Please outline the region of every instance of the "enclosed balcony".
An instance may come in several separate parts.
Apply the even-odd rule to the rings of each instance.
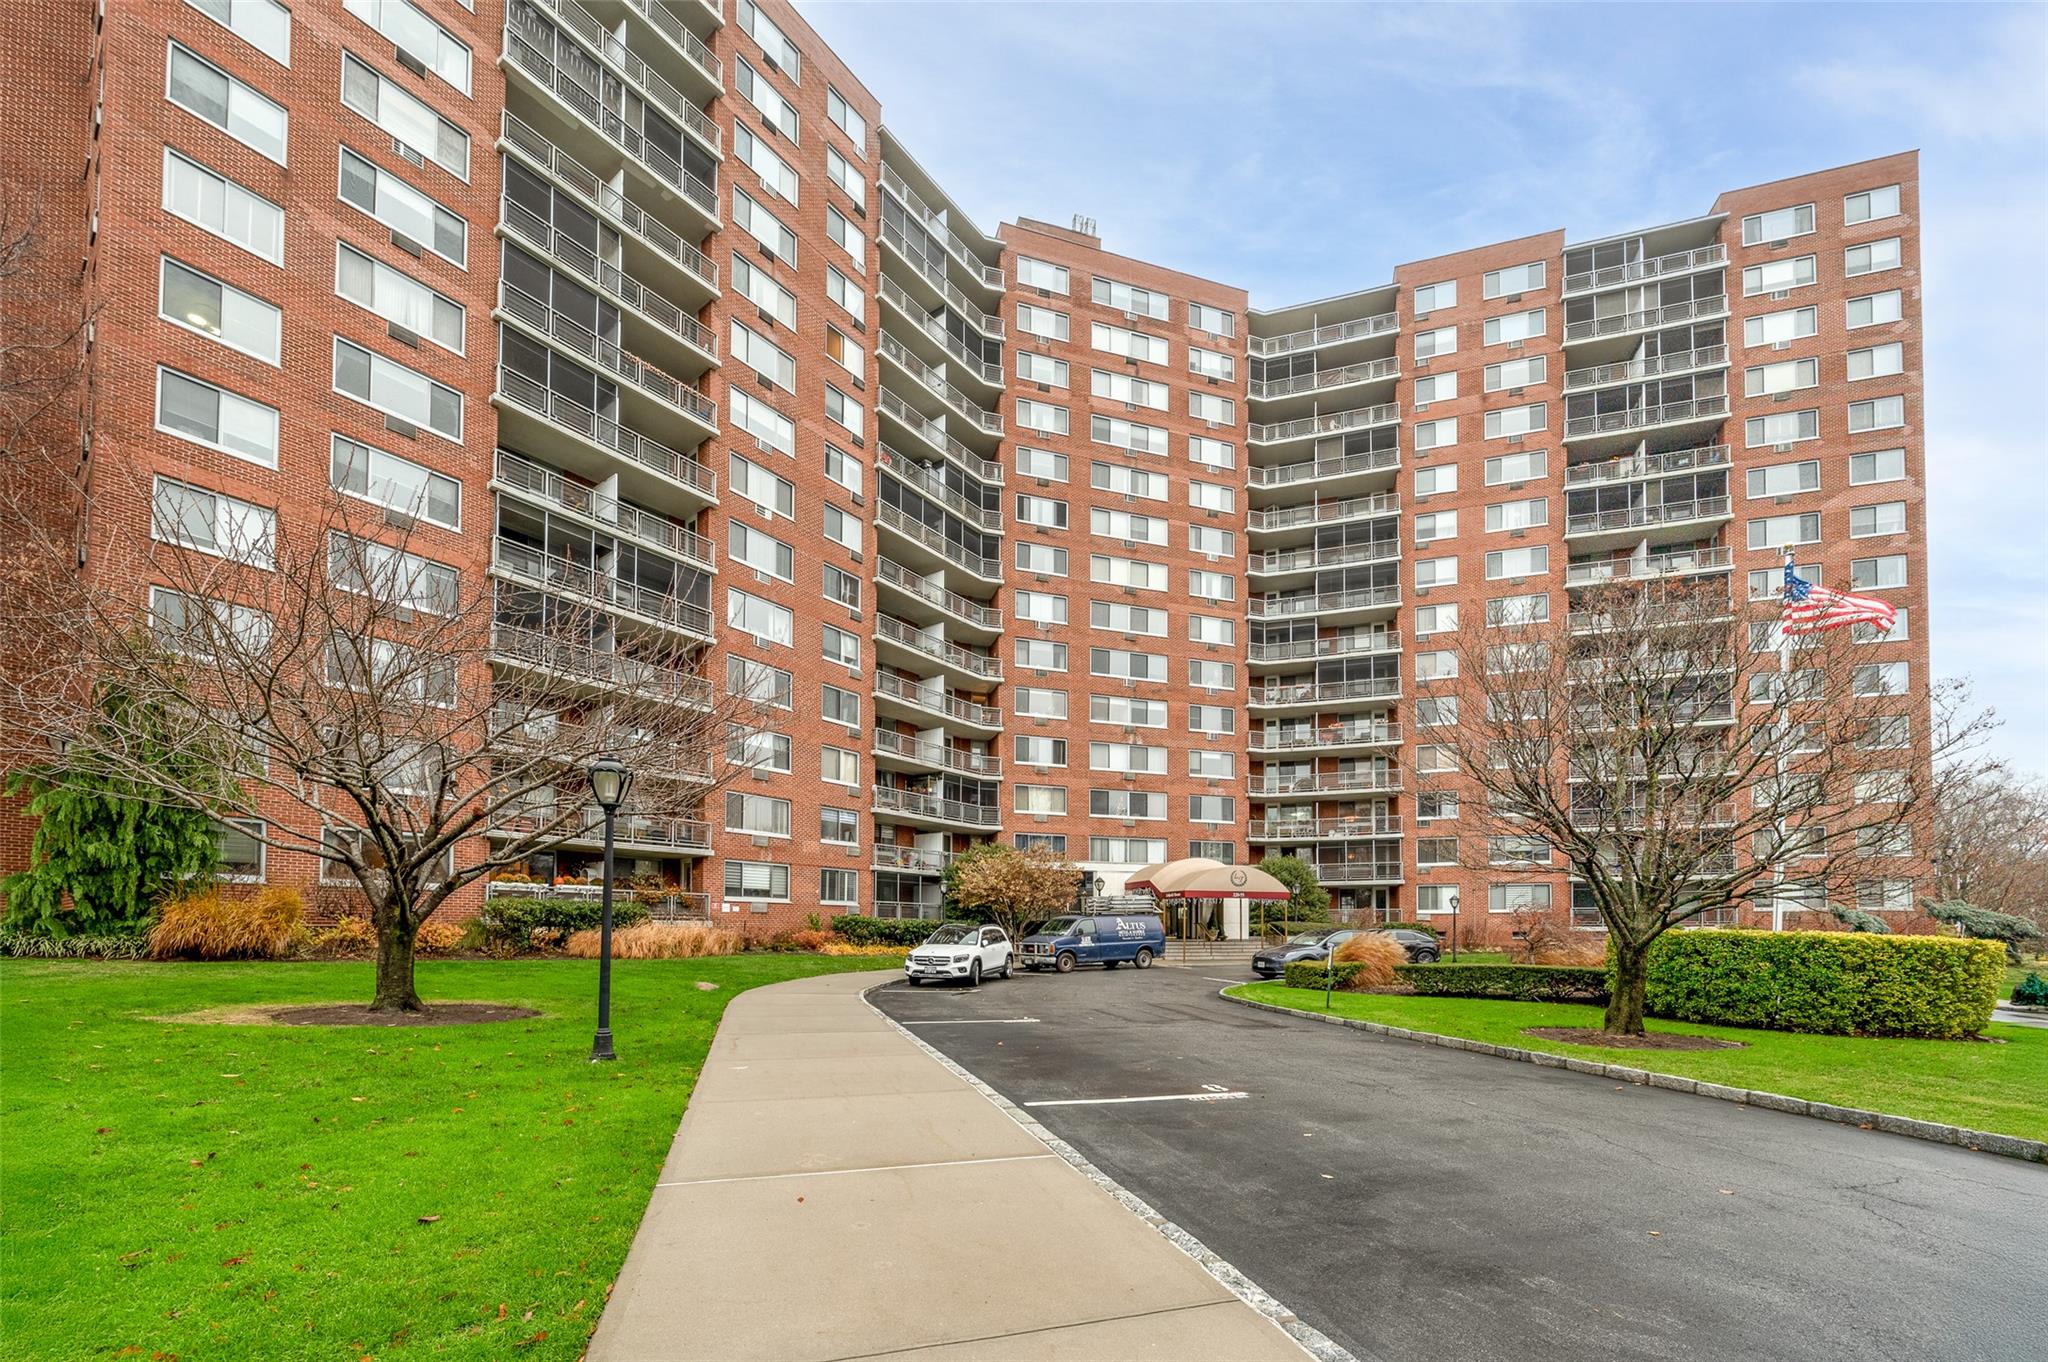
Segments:
[[[625,87],[697,139],[703,148],[715,156],[722,155],[721,130],[708,113],[641,57],[638,51],[576,0],[516,0],[509,10],[516,19],[526,4],[547,12],[561,29],[572,35],[586,54],[594,54]],[[526,34],[543,50],[547,47],[536,26],[525,25]]]
[[[1310,619],[1329,624],[1352,623],[1391,617],[1401,604],[1402,592],[1398,581],[1385,584],[1334,590],[1255,596],[1248,602],[1248,616],[1251,621],[1268,623]]]
[[[1248,704],[1253,708],[1278,711],[1311,711],[1371,703],[1379,703],[1398,698],[1401,693],[1401,684],[1397,675],[1320,682],[1312,681],[1271,682],[1252,687],[1248,694]]]
[[[606,613],[644,624],[676,630],[707,644],[715,641],[709,608],[672,593],[664,593],[600,570],[588,564],[551,554],[530,544],[500,535],[493,540],[491,571],[500,578],[602,609]]]
[[[711,705],[715,694],[708,679],[677,667],[655,665],[634,656],[595,644],[575,642],[543,631],[498,621],[491,628],[492,663],[516,668],[543,676],[588,685],[595,696],[623,688],[644,695],[695,707]]]
[[[1724,545],[1653,553],[1639,553],[1626,556],[1574,561],[1566,565],[1566,587],[1593,586],[1622,581],[1651,581],[1732,571],[1733,565],[1732,550]]]
[[[1402,510],[1399,493],[1388,492],[1371,496],[1312,501],[1306,504],[1251,509],[1247,515],[1247,530],[1254,535],[1280,535],[1322,527],[1396,516]]]
[[[1272,771],[1248,777],[1247,796],[1254,801],[1283,801],[1360,794],[1380,794],[1397,793],[1404,788],[1399,771],[1390,767],[1361,767],[1350,770],[1323,771],[1292,775]]]
[[[1567,491],[1564,532],[1574,551],[1582,554],[1596,547],[1619,548],[1653,537],[1706,537],[1732,514],[1725,473],[1712,472],[1666,478],[1660,481],[1603,484]]]
[[[669,507],[685,515],[718,503],[717,474],[697,460],[575,400],[501,364],[492,401],[498,413],[500,442],[547,455],[549,460],[596,483],[617,476],[620,493],[644,504]]]
[[[877,844],[872,850],[871,867],[878,870],[928,876],[941,876],[958,853],[944,849],[931,849],[908,845],[890,844]],[[939,914],[934,910],[933,918]]]
[[[1337,395],[1353,402],[1373,396],[1391,396],[1393,383],[1401,376],[1399,358],[1390,355],[1331,367],[1290,366],[1282,362],[1254,362],[1254,375],[1248,384],[1248,397],[1257,404],[1260,414],[1272,422],[1285,421],[1307,411],[1319,400],[1334,400]],[[1296,367],[1296,372],[1281,374],[1278,369]],[[1370,394],[1368,388],[1384,388],[1384,392]]]
[[[959,275],[969,286],[999,295],[1005,287],[1005,278],[1000,268],[984,262],[966,240],[951,227],[949,214],[928,205],[895,167],[884,160],[879,177],[881,186],[895,197],[905,210],[934,240],[942,244],[949,258],[958,268]]]
[[[633,27],[652,40],[647,45],[635,41],[632,45],[707,105],[725,92],[724,69],[718,57],[680,13],[694,11],[703,30],[714,33],[724,20],[709,0],[622,0]]]
[[[1676,474],[1726,469],[1730,463],[1730,448],[1725,443],[1657,451],[1642,450],[1613,458],[1570,464],[1566,469],[1565,482],[1568,489],[1613,483],[1637,482]]]
[[[1721,267],[1726,264],[1726,248],[1718,242],[1661,254],[1645,255],[1643,239],[1633,238],[1566,250],[1562,293],[1569,295],[1600,291],[1659,278],[1682,275]]]
[[[1402,459],[1396,440],[1375,447],[1323,454],[1303,461],[1252,466],[1249,470],[1249,488],[1254,499],[1263,498],[1268,504],[1284,496],[1296,500],[1307,497],[1355,499],[1391,489]]]
[[[915,383],[908,395],[891,393],[901,402],[914,406],[918,391],[929,395],[930,406],[926,410],[940,409],[942,420],[948,413],[973,437],[984,441],[983,448],[991,452],[1004,432],[1004,420],[998,413],[984,409],[967,393],[950,382],[943,369],[928,364],[901,341],[885,330],[879,340],[876,353]]]
[[[982,554],[948,536],[944,531],[920,520],[900,506],[883,502],[876,507],[876,524],[892,536],[892,550],[916,570],[928,573],[958,569],[992,586],[1002,581],[1002,567],[1000,558]]]
[[[629,803],[617,813],[613,821],[614,842],[619,851],[692,855],[710,854],[709,826],[703,821],[635,812]],[[604,811],[593,803],[576,810],[575,820],[560,838],[560,846],[592,849],[604,847],[605,827]],[[539,813],[504,812],[487,828],[488,834],[501,837],[532,836],[557,816],[553,808]]]
[[[985,312],[952,280],[944,254],[928,256],[904,226],[885,218],[877,235],[888,249],[884,263],[888,276],[897,280],[911,297],[918,299],[928,314],[947,306],[983,336],[999,342],[1006,335],[1001,317]]]
[[[941,470],[926,463],[910,458],[883,443],[876,451],[876,465],[878,469],[914,488],[930,500],[936,501],[977,529],[989,534],[1000,534],[1005,532],[1001,508],[987,506],[969,499],[962,490],[949,484]]]
[[[945,308],[931,309],[901,284],[885,275],[876,282],[876,293],[889,308],[883,318],[883,331],[912,352],[921,356],[929,367],[943,367],[955,380],[979,384],[985,400],[1000,401],[1005,378],[999,343],[984,340],[973,345],[947,328]]]
[[[546,342],[614,381],[623,412],[639,424],[654,424],[667,419],[680,420],[692,429],[697,440],[712,438],[719,433],[717,404],[704,393],[637,357],[613,341],[596,334],[580,321],[501,277],[493,316],[500,321],[514,324],[539,341]]]
[[[1248,443],[1273,445],[1376,427],[1396,425],[1400,419],[1399,403],[1390,402],[1268,424],[1253,423],[1247,428]]]
[[[1247,560],[1247,570],[1251,576],[1278,577],[1309,574],[1330,569],[1396,560],[1402,555],[1402,545],[1399,539],[1388,537],[1355,542],[1252,553]]]
[[[999,484],[1004,481],[1002,465],[984,457],[950,434],[944,421],[926,415],[912,402],[885,385],[877,392],[876,411],[938,455],[950,460],[971,476],[988,483]]]
[[[1370,629],[1345,632],[1330,636],[1279,642],[1253,642],[1248,645],[1248,661],[1254,668],[1298,663],[1302,661],[1396,653],[1401,650],[1401,635],[1397,629]]]

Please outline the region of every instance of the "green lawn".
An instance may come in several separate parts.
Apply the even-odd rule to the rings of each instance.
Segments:
[[[1701,1052],[1623,1050],[1568,1044],[1522,1035],[1524,1027],[1599,1026],[1602,1012],[1595,1006],[1347,993],[1334,994],[1331,1007],[1337,1014],[1398,1026],[1670,1073],[1720,1083],[2048,1141],[2048,1030],[1993,1023],[1985,1034],[2005,1043],[1835,1037],[1652,1021],[1651,1029],[1715,1036],[1744,1042],[1745,1049]],[[1314,1012],[1323,1011],[1324,993],[1261,983],[1227,990],[1239,996]]]
[[[7,1358],[345,1359],[398,1357],[575,1359],[582,1351],[642,1213],[724,1006],[739,990],[796,976],[879,966],[867,959],[763,955],[704,960],[616,962],[613,1019],[619,1062],[590,1066],[595,962],[423,962],[418,979],[424,997],[527,1003],[546,1014],[534,1021],[405,1030],[163,1024],[142,1018],[233,1004],[368,1000],[372,969],[364,963],[237,965],[0,961],[0,1124],[4,1124],[5,1219],[0,1248],[0,1333]]]

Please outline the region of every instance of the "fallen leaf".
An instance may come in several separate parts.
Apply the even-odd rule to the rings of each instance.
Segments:
[[[1733,1189],[1729,1189],[1721,1188],[1723,1189],[1717,1189],[1721,1195],[1734,1195]]]
[[[95,1129],[95,1134],[103,1135],[111,1132],[113,1128],[107,1127],[101,1127]],[[135,1351],[141,1351],[138,1347]]]
[[[1334,1175],[1324,1173],[1319,1175],[1320,1177],[1327,1180],[1334,1180]]]
[[[1661,1237],[1661,1231],[1649,1231],[1648,1233],[1650,1237]]]
[[[442,1217],[437,1214],[432,1215],[425,1215],[418,1217],[418,1223],[424,1225],[430,1225],[438,1222]]]
[[[245,1254],[232,1257],[222,1261],[221,1267],[235,1267],[245,1264],[248,1260],[249,1255]]]

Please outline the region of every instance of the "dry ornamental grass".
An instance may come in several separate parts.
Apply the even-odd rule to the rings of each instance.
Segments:
[[[156,958],[241,959],[280,959],[292,954],[300,926],[303,905],[297,892],[287,888],[266,888],[253,894],[235,895],[214,889],[176,899],[166,905],[149,936],[150,953]]]
[[[1354,990],[1388,987],[1396,981],[1395,967],[1407,961],[1406,951],[1395,939],[1383,933],[1372,932],[1356,935],[1339,944],[1334,953],[1334,962],[1341,964],[1354,964],[1360,967],[1345,982],[1344,987]]]
[[[744,939],[740,932],[699,923],[644,922],[615,930],[612,936],[612,955],[621,959],[677,959],[730,955],[741,951]],[[597,959],[600,947],[600,930],[590,929],[573,933],[568,939],[565,950],[573,958]]]

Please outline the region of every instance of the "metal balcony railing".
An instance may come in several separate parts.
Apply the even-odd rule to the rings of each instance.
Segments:
[[[1252,554],[1248,560],[1248,571],[1253,574],[1273,574],[1311,569],[1330,568],[1396,559],[1402,554],[1402,542],[1396,538],[1330,547],[1272,551]]]
[[[1249,510],[1247,521],[1248,530],[1255,532],[1271,532],[1306,526],[1398,514],[1401,508],[1399,493],[1388,492],[1370,496],[1292,506]]]
[[[1253,799],[1283,798],[1304,795],[1333,795],[1363,793],[1392,793],[1403,789],[1403,783],[1398,770],[1373,768],[1342,772],[1324,772],[1284,779],[1270,773],[1247,778],[1247,795]]]
[[[877,294],[900,310],[905,321],[914,326],[939,345],[957,362],[981,381],[996,386],[1004,385],[1004,373],[1001,365],[988,362],[951,334],[940,321],[925,310],[900,283],[885,276],[878,283]]]
[[[532,0],[552,13],[586,48],[599,54],[615,71],[636,86],[651,105],[682,124],[684,128],[704,142],[714,154],[722,152],[721,132],[710,116],[649,67],[627,44],[575,0]]]
[[[1253,643],[1248,646],[1249,661],[1268,662],[1364,655],[1400,651],[1401,636],[1398,630],[1373,630],[1340,636],[1272,643]]]
[[[1385,586],[1306,595],[1255,597],[1249,602],[1249,618],[1256,620],[1292,619],[1320,614],[1399,605],[1401,594],[1399,585]]]
[[[1724,263],[1726,259],[1726,247],[1716,243],[1691,250],[1565,275],[1562,291],[1567,294],[1593,289],[1605,289],[1667,274],[1680,273]]]
[[[925,229],[943,241],[950,254],[987,288],[1001,289],[1005,286],[1005,277],[1000,269],[983,263],[964,239],[952,230],[944,215],[929,208],[894,169],[885,162],[881,167],[880,181],[883,186],[893,192]]]
[[[656,666],[628,655],[554,638],[539,631],[501,623],[492,625],[492,650],[494,659],[567,675],[589,681],[650,691],[660,695],[675,694],[682,704],[709,705],[714,693],[709,680],[681,669]]]
[[[877,560],[877,579],[917,596],[935,606],[978,627],[999,630],[1002,626],[1001,611],[949,590],[887,558]]]
[[[1002,772],[1002,761],[999,757],[955,748],[942,742],[917,738],[886,729],[875,729],[873,735],[875,749],[880,752],[932,765],[937,765],[961,774],[983,779],[999,779]]]
[[[877,786],[874,790],[873,810],[878,813],[891,813],[918,816],[980,828],[995,828],[1001,825],[1001,815],[997,808],[886,786]]]
[[[1268,357],[1345,341],[1385,334],[1399,330],[1398,314],[1389,312],[1365,318],[1269,337],[1249,337],[1249,353],[1255,356]]]
[[[1653,377],[1678,371],[1726,365],[1729,350],[1724,343],[1666,354],[1639,358],[1620,363],[1591,366],[1567,371],[1564,387],[1567,391]]]
[[[718,423],[717,403],[696,389],[630,354],[614,343],[597,336],[579,322],[502,278],[499,285],[499,309],[632,387],[690,417],[716,428]]]
[[[907,681],[891,673],[879,672],[874,678],[874,694],[894,699],[926,711],[982,728],[1000,728],[1001,712],[993,707],[962,700],[937,684]]]
[[[1598,533],[1706,519],[1724,519],[1730,516],[1730,499],[1725,495],[1674,503],[1648,504],[1597,512],[1567,516],[1565,530],[1567,536]]]
[[[710,911],[710,897],[704,892],[671,888],[651,895],[645,890],[635,891],[634,898],[648,907],[650,916],[658,920],[676,920],[708,918]],[[485,884],[485,898],[534,898],[591,901],[601,899],[602,885],[548,885],[493,879]]]
[[[942,477],[920,463],[883,444],[876,450],[876,464],[879,469],[916,488],[927,497],[937,501],[969,523],[989,532],[1000,533],[1003,527],[1001,509],[984,507],[967,499],[960,491],[948,485]]]
[[[1256,840],[1371,838],[1399,837],[1402,833],[1402,820],[1397,816],[1359,815],[1309,819],[1304,818],[1252,820],[1249,835]]]
[[[720,87],[724,87],[724,76],[721,62],[708,46],[684,25],[663,0],[624,0],[631,8],[642,15],[656,30],[664,35],[682,54],[697,65]]]
[[[574,720],[494,709],[491,715],[492,746],[513,752],[543,749],[536,757],[545,761],[548,744],[578,746],[589,752],[620,741],[614,731]],[[707,784],[712,778],[712,756],[701,748],[690,749],[677,742],[642,743],[633,749],[633,765],[650,779],[665,779]]]
[[[1686,321],[1708,319],[1727,315],[1728,301],[1724,294],[1709,297],[1677,302],[1659,307],[1565,323],[1566,343],[1656,328]]]
[[[497,395],[571,434],[603,447],[628,460],[683,485],[715,502],[718,494],[716,473],[692,458],[607,418],[519,373],[499,365]]]
[[[688,852],[706,853],[710,852],[709,827],[704,821],[638,813],[629,806],[621,809],[614,818],[615,841],[626,846],[648,846]],[[601,843],[604,833],[604,811],[595,803],[576,809],[574,821],[555,835],[562,841]],[[487,831],[500,836],[533,836],[559,815],[552,809],[528,813],[502,813]]]
[[[1732,550],[1727,547],[1712,547],[1704,549],[1679,550],[1633,558],[1567,564],[1566,586],[1579,586],[1618,581],[1638,581],[1700,572],[1723,571],[1733,567]]]
[[[871,868],[927,875],[940,875],[956,856],[951,850],[924,849],[908,846],[879,844],[874,847],[871,859]]]
[[[709,571],[716,568],[716,547],[713,541],[680,524],[600,494],[516,453],[499,448],[495,454],[495,479],[529,497],[582,516],[624,534],[655,545]]]
[[[1300,482],[1395,469],[1400,465],[1400,450],[1396,448],[1361,451],[1350,454],[1283,465],[1250,467],[1250,485],[1255,488],[1281,487]]]
[[[1372,406],[1269,424],[1251,423],[1248,428],[1247,439],[1249,443],[1271,443],[1395,424],[1401,419],[1399,403],[1385,403]]]
[[[926,634],[912,625],[888,615],[877,615],[875,637],[893,642],[983,679],[998,681],[1002,678],[1002,664],[994,657],[973,652],[943,639]]]
[[[940,370],[928,366],[895,337],[884,331],[880,338],[878,353],[900,366],[922,385],[932,392],[971,425],[985,432],[998,435],[1003,434],[1004,422],[1000,415],[983,409],[963,391],[951,383]]]
[[[1568,439],[1632,430],[1685,421],[1722,418],[1728,414],[1730,400],[1724,395],[1712,395],[1640,408],[1567,418],[1564,436]]]
[[[1372,361],[1283,378],[1251,381],[1247,394],[1254,400],[1268,400],[1343,386],[1354,383],[1397,378],[1400,370],[1398,357],[1387,357]]]
[[[953,459],[967,472],[983,481],[1000,484],[1003,480],[1002,466],[982,457],[947,432],[943,422],[925,416],[899,395],[883,386],[878,393],[876,405],[878,411],[898,421],[945,456]]]
[[[714,640],[710,610],[670,594],[661,593],[523,543],[499,535],[493,542],[493,568],[554,592],[575,596],[585,602],[671,626],[707,641]]]
[[[1331,725],[1320,728],[1269,732],[1254,731],[1250,736],[1249,747],[1252,752],[1281,752],[1369,744],[1398,744],[1401,739],[1400,725],[1392,723],[1354,725]]]
[[[951,279],[944,264],[922,254],[899,225],[884,219],[879,235],[882,241],[893,249],[904,262],[944,297],[966,322],[990,338],[999,340],[1004,337],[1004,324],[1001,318],[983,312]]]
[[[1723,444],[1668,451],[1627,455],[1594,463],[1573,464],[1567,467],[1565,477],[1567,487],[1633,480],[1710,469],[1727,467],[1730,462],[1730,447]]]
[[[993,581],[1002,580],[1000,559],[977,554],[947,539],[943,533],[915,519],[896,506],[883,503],[877,509],[877,524],[912,539],[951,563],[979,577]]]
[[[1396,698],[1400,692],[1400,681],[1396,676],[1321,683],[1300,683],[1254,687],[1248,694],[1249,704],[1256,706],[1276,706],[1337,703]]]
[[[501,200],[501,221],[516,235],[545,252],[555,264],[563,266],[621,304],[647,317],[652,322],[716,360],[719,352],[716,335],[658,291],[648,287],[623,270],[600,257],[576,239],[559,230],[523,206],[507,198]]]
[[[717,265],[663,223],[650,216],[622,192],[592,172],[514,114],[505,111],[501,123],[501,139],[581,197],[623,229],[717,292],[720,283]]]
[[[1337,864],[1312,866],[1319,883],[1326,885],[1358,883],[1362,884],[1399,883],[1405,879],[1403,866],[1397,861],[1379,862],[1349,862]]]

